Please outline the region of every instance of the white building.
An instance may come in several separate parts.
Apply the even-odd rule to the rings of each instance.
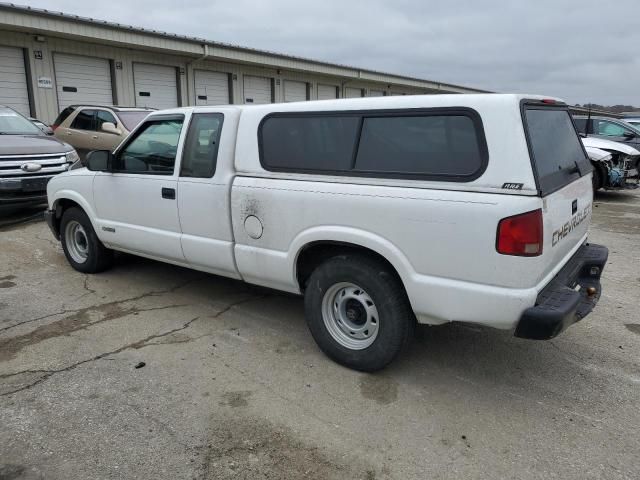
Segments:
[[[0,103],[47,122],[52,122],[61,110],[70,104],[107,104],[167,108],[185,105],[199,105],[283,102],[346,97],[443,93],[473,93],[481,90],[427,80],[345,66],[241,47],[71,15],[9,4],[0,3]]]

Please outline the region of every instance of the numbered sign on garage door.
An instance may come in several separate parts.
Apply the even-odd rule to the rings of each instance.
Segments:
[[[28,116],[30,112],[23,50],[19,48],[7,47],[0,46],[0,105],[4,105],[10,107],[23,114]]]
[[[245,75],[243,79],[244,81],[244,103],[249,104],[265,104],[273,102],[272,85],[272,79],[270,78]]]
[[[318,99],[321,100],[334,99],[338,98],[337,95],[338,88],[336,86],[328,85],[318,84]]]
[[[284,101],[288,102],[307,101],[307,83],[298,81],[284,80]]]
[[[362,93],[362,89],[350,87],[345,87],[344,92],[344,97],[347,98],[359,98],[363,96]]]
[[[178,106],[177,72],[175,67],[159,65],[139,63],[133,63],[133,69],[134,73],[135,105],[141,107],[149,107],[159,109],[163,109],[174,108]]]
[[[108,59],[64,54],[54,53],[54,65],[58,102],[58,107],[60,111],[70,105],[77,104],[100,105],[113,105],[113,96],[110,66]]]
[[[216,72],[200,70],[195,70],[194,73],[196,100],[196,106],[213,105],[221,105],[230,103],[229,77],[227,73]]]

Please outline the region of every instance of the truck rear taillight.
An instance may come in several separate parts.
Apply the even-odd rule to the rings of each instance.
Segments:
[[[506,255],[525,256],[536,256],[541,255],[543,247],[543,232],[542,211],[540,209],[529,212],[505,218],[499,221],[497,231],[496,248],[498,253]]]

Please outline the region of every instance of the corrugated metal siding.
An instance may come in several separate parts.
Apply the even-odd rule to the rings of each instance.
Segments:
[[[10,107],[26,116],[30,116],[30,110],[23,50],[15,47],[6,47],[0,46],[0,105],[4,105]]]
[[[195,105],[219,105],[228,104],[230,99],[229,84],[229,74],[225,73],[200,70],[194,70],[195,92]]]
[[[287,81],[303,82],[309,85],[310,99],[325,98],[335,98],[335,90],[346,82],[350,82],[349,86],[360,89],[399,93],[445,93],[440,90],[429,90],[425,87],[413,87],[406,84],[360,78],[357,82],[349,80],[343,75],[327,74],[326,69],[318,68],[314,71],[291,70],[282,68],[274,60],[263,53],[263,63],[230,62],[214,56],[227,51],[209,47],[210,58],[196,61],[196,51],[202,55],[202,46],[191,54],[179,55],[177,51],[160,52],[155,45],[154,50],[144,50],[136,45],[138,34],[129,34],[130,45],[108,43],[99,38],[75,39],[64,38],[52,30],[57,24],[52,22],[43,43],[35,41],[33,31],[25,32],[8,31],[1,26],[7,21],[3,10],[0,20],[0,45],[28,49],[28,60],[32,76],[25,80],[31,84],[37,117],[51,123],[60,111],[57,98],[53,59],[54,54],[80,55],[113,61],[114,67],[112,79],[118,105],[136,105],[133,64],[140,63],[170,66],[184,72],[184,75],[178,75],[176,86],[182,105],[192,105],[196,103],[194,70],[207,70],[228,73],[231,79],[232,103],[244,104],[244,76],[265,77],[274,80],[273,102],[285,102],[284,86]],[[51,78],[54,88],[39,88],[37,84],[38,77]],[[389,76],[381,76],[379,80],[390,80]],[[40,53],[41,58],[35,58],[35,51]],[[168,42],[164,47],[175,48]],[[69,34],[77,32],[70,28]],[[234,58],[240,58],[240,53]],[[245,61],[251,60],[245,56]]]
[[[290,102],[307,101],[307,83],[303,82],[296,81],[290,80],[286,80],[283,82],[284,94],[284,102]]]
[[[272,91],[272,78],[258,77],[249,75],[245,75],[243,80],[244,82],[244,103],[253,104],[262,104],[271,103],[274,101]]]
[[[348,87],[344,87],[344,98],[359,98],[363,96],[361,88]]]
[[[70,105],[77,104],[104,105],[113,105],[113,99],[109,60],[100,58],[54,53],[54,67],[59,111]]]
[[[133,63],[134,82],[136,97],[136,106],[163,109],[174,108],[178,106],[177,78],[175,67],[142,63]]]
[[[333,85],[317,84],[317,97],[319,100],[336,99],[338,91],[338,87]]]
[[[0,5],[0,25],[4,25],[5,30],[20,29],[52,35],[72,36],[92,42],[105,42],[136,49],[148,49],[193,57],[197,57],[202,53],[204,43],[208,46],[211,55],[230,62],[264,64],[274,68],[299,71],[382,83],[411,86],[432,91],[443,90],[462,93],[474,93],[482,90],[451,85],[420,79],[400,76],[342,65],[338,65],[269,52],[218,43],[207,40],[158,32],[68,15],[60,15],[42,10],[10,5]]]

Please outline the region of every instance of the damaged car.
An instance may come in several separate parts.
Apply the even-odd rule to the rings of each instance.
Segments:
[[[631,146],[621,143],[599,138],[582,136],[582,141],[594,170],[592,178],[594,192],[600,189],[613,189],[638,188],[638,171],[637,166],[640,159],[640,152]]]

